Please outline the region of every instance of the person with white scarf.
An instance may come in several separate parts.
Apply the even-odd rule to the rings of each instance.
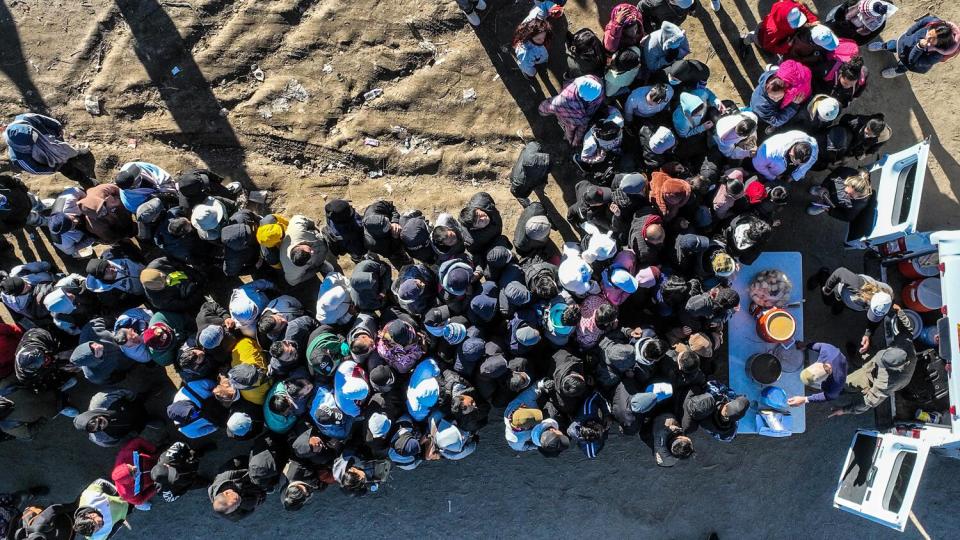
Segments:
[[[96,185],[96,180],[88,175],[77,163],[77,158],[89,154],[89,148],[76,148],[63,140],[63,125],[58,121],[49,117],[32,113],[17,115],[13,122],[6,127],[4,134],[4,140],[8,146],[9,159],[16,169],[34,175],[51,175],[59,172],[68,178],[77,182],[84,187]]]

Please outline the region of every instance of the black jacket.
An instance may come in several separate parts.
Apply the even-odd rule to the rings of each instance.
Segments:
[[[0,194],[6,199],[0,207],[0,233],[9,233],[20,229],[25,226],[33,204],[29,194],[29,190],[23,182],[13,176],[0,175]]]
[[[181,272],[186,275],[185,279],[174,285],[168,285],[158,291],[145,289],[145,295],[150,305],[157,310],[163,311],[186,312],[191,311],[203,302],[204,286],[204,280],[199,272],[191,266],[184,264],[178,263],[166,257],[160,257],[148,263],[145,269],[153,269],[158,270],[168,276],[174,272]]]
[[[550,155],[541,151],[541,147],[538,142],[532,141],[525,145],[516,162],[511,173],[510,190],[512,195],[519,198],[527,198],[537,187],[546,185],[551,165]]]
[[[470,250],[474,255],[483,254],[501,237],[503,227],[502,218],[493,198],[487,192],[478,192],[472,196],[461,214],[461,220],[468,234],[472,239]],[[489,222],[487,226],[481,229],[474,226],[473,219],[473,209],[483,210],[489,217]]]
[[[228,224],[222,228],[220,240],[224,247],[223,273],[227,276],[238,276],[248,274],[254,270],[260,261],[260,246],[256,239],[256,230],[261,218],[249,210],[240,210],[229,217]]]
[[[212,503],[218,494],[228,489],[234,490],[240,495],[241,501],[239,507],[234,511],[228,514],[217,514],[231,521],[239,521],[253,513],[256,508],[266,500],[266,492],[251,481],[249,473],[247,456],[240,456],[233,459],[221,468],[221,472],[215,477],[212,484],[208,489],[208,497]]]
[[[380,200],[370,205],[364,210],[362,221],[364,229],[364,240],[369,251],[387,258],[391,258],[398,254],[403,253],[403,245],[399,238],[394,238],[390,229],[390,224],[395,223],[399,224],[400,216],[392,202]]]

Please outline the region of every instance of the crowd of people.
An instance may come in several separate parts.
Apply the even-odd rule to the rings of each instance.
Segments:
[[[322,219],[271,212],[248,200],[245,187],[202,168],[174,175],[148,162],[127,162],[110,182],[101,183],[77,163],[89,151],[66,142],[58,120],[30,112],[16,117],[3,133],[12,166],[32,175],[61,173],[78,184],[42,201],[16,176],[0,176],[0,232],[42,229],[62,256],[83,271],[62,273],[48,261],[25,261],[2,274],[0,298],[16,320],[0,326],[0,376],[15,380],[8,388],[55,396],[58,410],[96,445],[118,448],[109,477],[95,480],[71,503],[42,506],[24,501],[45,491],[39,487],[0,498],[0,518],[15,539],[109,538],[135,509],[148,511],[155,500],[172,503],[192,489],[206,489],[214,514],[232,520],[243,519],[277,493],[284,510],[298,510],[329,485],[357,495],[377,490],[397,469],[412,470],[426,461],[467,459],[495,410],[506,442],[485,436],[485,442],[552,457],[571,450],[596,459],[611,432],[645,440],[659,466],[671,467],[694,455],[693,433],[699,429],[720,441],[732,440],[751,403],[719,380],[726,323],[742,304],[731,277],[762,254],[795,183],[827,170],[824,182],[809,185],[809,214],[851,221],[873,194],[862,160],[873,158],[892,133],[882,114],[840,114],[866,90],[868,79],[860,48],[898,55],[884,77],[924,71],[958,53],[958,26],[932,16],[920,19],[895,41],[878,38],[897,7],[883,0],[847,0],[823,18],[798,0],[777,0],[755,31],[743,36],[743,55],[756,43],[772,60],[747,104],[711,92],[711,74],[682,28],[695,0],[645,0],[615,6],[602,36],[587,28],[566,36],[567,79],[561,92],[539,104],[545,122],[558,121],[581,176],[566,217],[581,239],[558,246],[550,238],[559,218],[530,198],[557,165],[536,141],[525,145],[510,176],[511,193],[523,207],[518,222],[504,225],[496,200],[477,192],[459,212],[431,217],[381,199],[361,209],[340,198],[325,202]],[[909,380],[915,361],[908,320],[894,303],[890,286],[841,268],[814,276],[813,283],[834,306],[867,314],[860,354],[874,356],[848,376],[848,357],[829,343],[797,343],[819,354],[800,378],[820,393],[790,397],[790,406],[841,399],[845,386],[858,389],[834,414],[860,413],[876,406]],[[563,17],[563,2],[538,2],[517,27],[513,44],[519,71],[535,78],[548,59],[554,19]],[[175,372],[179,387],[159,418],[123,383],[134,369],[166,382],[163,368]],[[249,442],[211,478],[200,471],[204,455],[221,438]],[[44,422],[7,421],[15,401],[0,396],[0,440],[33,438]],[[892,344],[872,346],[871,335],[885,320],[900,330]],[[482,23],[483,0],[457,0],[475,26]],[[73,397],[80,379],[99,390],[87,403]],[[319,281],[319,292],[305,304],[302,292]],[[220,303],[213,297],[226,283],[235,285]]]

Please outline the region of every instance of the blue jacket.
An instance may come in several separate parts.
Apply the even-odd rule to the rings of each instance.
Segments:
[[[911,71],[918,73],[926,73],[936,64],[944,61],[943,55],[938,52],[923,49],[918,46],[920,41],[925,37],[930,23],[938,22],[942,19],[932,16],[927,16],[918,20],[897,39],[897,53],[901,63]]]
[[[581,406],[575,421],[571,423],[567,430],[567,434],[578,446],[583,451],[587,458],[595,459],[604,446],[608,433],[607,429],[603,429],[600,439],[593,441],[585,441],[580,436],[581,427],[582,423],[591,420],[596,420],[604,424],[606,419],[610,413],[609,407],[606,401],[598,392],[595,392],[587,398]]]
[[[8,153],[10,161],[19,169],[31,174],[42,175],[48,175],[56,173],[57,169],[34,159],[29,151],[16,151],[12,145],[8,145]],[[63,132],[62,125],[55,119],[38,114],[26,113],[15,117],[14,122],[21,121],[45,135],[51,136],[55,139],[62,140]],[[28,126],[16,125],[10,125],[7,129],[8,135],[18,131],[29,131]]]
[[[177,426],[180,432],[186,437],[193,439],[202,437],[208,435],[218,430],[217,426],[203,416],[204,402],[209,400],[212,395],[212,391],[216,384],[213,380],[202,379],[187,382],[182,386],[173,399],[174,402],[187,399],[195,403],[202,413],[188,424],[181,424]]]
[[[829,401],[837,399],[844,389],[847,375],[848,367],[847,360],[844,354],[835,346],[825,343],[814,343],[808,348],[819,353],[817,361],[829,364],[832,369],[831,375],[821,383],[821,392],[808,397],[808,402],[812,403]]]
[[[768,79],[776,73],[776,70],[771,70],[762,74],[752,95],[750,103],[750,110],[757,115],[759,119],[774,127],[778,127],[782,126],[791,120],[798,113],[800,106],[794,103],[782,109],[780,103],[772,100],[765,94],[765,86]]]

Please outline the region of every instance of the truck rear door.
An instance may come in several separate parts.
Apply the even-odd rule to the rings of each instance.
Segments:
[[[929,452],[929,444],[923,440],[870,430],[861,429],[855,434],[842,469],[834,499],[835,507],[902,532],[905,528]]]

